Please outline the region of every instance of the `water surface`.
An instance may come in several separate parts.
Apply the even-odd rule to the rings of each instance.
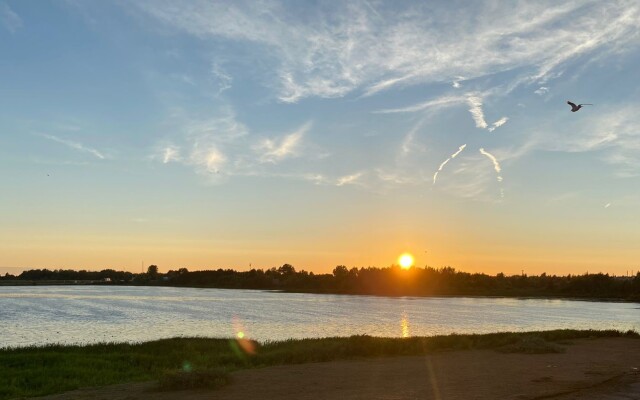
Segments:
[[[264,291],[155,287],[99,286],[45,286],[13,287],[0,287],[0,347],[56,343],[134,342],[181,336],[233,337],[241,330],[248,337],[261,341],[363,334],[392,337],[415,336],[455,333],[484,333],[500,331],[524,331],[566,328],[579,329],[599,329],[640,330],[640,306],[635,303],[578,301],[550,299],[481,298],[432,298],[356,296],[285,293]]]

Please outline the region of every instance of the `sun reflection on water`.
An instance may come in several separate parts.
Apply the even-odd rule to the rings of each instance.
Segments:
[[[405,338],[411,337],[410,336],[409,323],[406,312],[403,312],[401,320],[401,327],[402,337]]]
[[[100,286],[36,287],[0,286],[0,347],[21,347],[54,343],[81,344],[104,342],[138,342],[181,336],[226,337],[244,356],[248,354],[239,344],[254,345],[254,351],[259,352],[260,348],[254,340],[262,341],[326,337],[359,334],[387,337],[405,337],[443,335],[454,333],[487,333],[500,331],[570,329],[616,329],[626,331],[640,328],[636,303],[584,302],[564,300],[473,298],[388,298],[379,297],[300,294],[239,290],[151,287]],[[411,270],[403,276],[411,279]]]

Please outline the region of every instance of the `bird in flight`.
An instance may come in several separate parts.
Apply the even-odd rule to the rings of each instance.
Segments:
[[[585,105],[592,105],[594,104],[585,103],[576,105],[576,104],[570,101],[567,101],[567,105],[568,103],[571,107],[571,112],[575,112],[579,110]]]

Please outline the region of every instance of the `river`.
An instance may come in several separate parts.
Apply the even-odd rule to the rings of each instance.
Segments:
[[[401,337],[457,333],[483,333],[503,331],[524,331],[566,328],[577,329],[599,329],[640,330],[640,307],[637,303],[581,301],[552,299],[483,298],[473,297],[433,297],[429,298],[332,295],[287,293],[265,291],[155,287],[101,286],[0,286],[0,347],[18,347],[56,343],[137,342],[172,337],[232,337],[241,332],[246,337],[262,341],[366,334],[374,336]]]

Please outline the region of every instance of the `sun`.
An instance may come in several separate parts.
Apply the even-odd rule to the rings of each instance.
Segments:
[[[404,269],[409,269],[414,263],[414,258],[411,254],[407,253],[403,253],[398,259],[398,262],[401,268]]]

